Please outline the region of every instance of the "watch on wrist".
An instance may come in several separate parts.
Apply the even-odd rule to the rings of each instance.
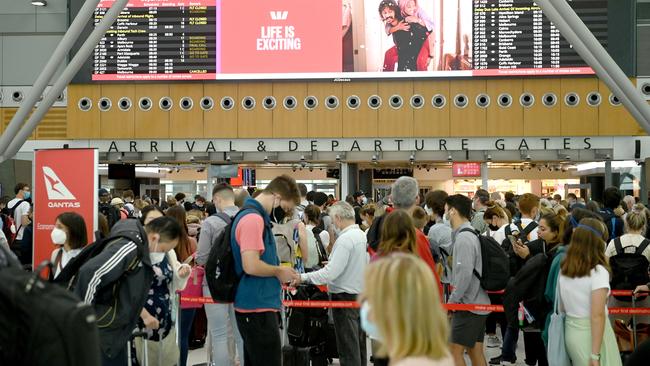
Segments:
[[[596,361],[600,361],[601,357],[600,353],[594,354],[593,352],[590,356],[590,359]]]

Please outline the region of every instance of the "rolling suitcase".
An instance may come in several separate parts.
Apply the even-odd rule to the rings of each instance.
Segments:
[[[134,355],[132,351],[136,348],[133,345],[133,340],[138,337],[142,337],[143,343],[143,349],[142,362],[141,366],[149,366],[148,357],[147,336],[147,332],[134,332],[132,335],[132,339],[128,341],[127,348],[128,362],[128,366],[133,366],[133,358],[135,358],[135,353]]]

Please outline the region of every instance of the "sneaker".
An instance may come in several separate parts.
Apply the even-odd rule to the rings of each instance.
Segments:
[[[497,336],[495,335],[491,335],[487,337],[486,347],[491,348],[496,348],[501,347],[501,342]]]
[[[492,365],[501,365],[502,357],[501,355],[498,356],[493,358],[489,360],[489,364]]]

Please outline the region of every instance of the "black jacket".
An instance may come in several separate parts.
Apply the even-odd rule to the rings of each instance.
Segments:
[[[77,283],[73,291],[86,303],[93,305],[96,313],[102,352],[111,358],[123,351],[136,324],[146,300],[154,275],[149,256],[147,236],[142,226],[137,220],[122,220],[115,225],[111,231],[110,237],[118,237],[108,241],[104,249],[81,266],[77,276]],[[120,237],[121,233],[135,239],[131,240],[124,237]]]
[[[381,241],[381,231],[383,226],[383,222],[387,214],[385,214],[375,218],[373,222],[366,235],[367,237],[368,246],[377,253],[379,245]]]

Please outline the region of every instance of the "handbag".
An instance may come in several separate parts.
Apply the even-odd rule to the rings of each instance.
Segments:
[[[556,285],[556,291],[553,312],[551,315],[548,336],[548,345],[547,350],[548,364],[555,366],[571,366],[571,362],[566,349],[565,338],[565,314],[559,312],[560,296],[559,275]]]
[[[203,296],[203,283],[205,274],[205,270],[203,266],[193,265],[191,272],[190,277],[184,290],[178,292],[183,297],[190,297],[199,298]],[[193,309],[200,308],[204,305],[200,302],[181,302],[181,309]],[[194,254],[193,257],[194,259],[196,254]]]

